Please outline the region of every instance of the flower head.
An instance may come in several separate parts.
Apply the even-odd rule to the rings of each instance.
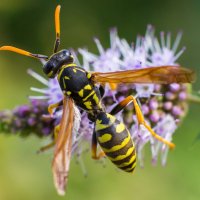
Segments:
[[[106,50],[104,49],[98,40],[97,48],[102,49],[99,56],[91,53],[81,48],[79,51],[83,57],[84,63],[87,63],[87,67],[95,71],[114,71],[127,70],[160,66],[165,65],[177,65],[177,60],[186,48],[183,48],[176,54],[182,34],[178,34],[173,45],[171,45],[171,36],[169,32],[166,36],[163,31],[159,39],[155,36],[155,32],[153,26],[148,26],[146,33],[144,37],[138,36],[135,43],[130,45],[125,39],[120,39],[115,28],[111,32],[111,47]],[[129,95],[134,95],[138,98],[143,113],[146,119],[154,130],[160,135],[167,140],[172,141],[172,137],[177,127],[177,122],[180,121],[187,111],[187,102],[189,90],[187,85],[174,84],[167,85],[143,84],[118,85],[116,91],[105,90],[107,91],[103,99],[103,101],[107,108],[109,110],[123,99]],[[138,123],[134,111],[133,105],[129,105],[122,113],[123,121],[131,131],[134,142],[135,140],[139,160],[141,165],[143,165],[143,148],[147,142],[151,144],[152,162],[155,164],[160,154],[162,164],[166,163],[168,147],[155,139],[147,130],[141,127],[138,130]],[[105,54],[108,50],[118,52],[113,54],[112,60]],[[99,62],[101,66],[101,70],[95,63]],[[102,55],[104,55],[104,59],[102,61]],[[104,65],[108,63],[108,67]]]
[[[177,60],[186,48],[182,48],[177,54],[177,49],[182,35],[178,34],[173,45],[171,45],[171,35],[168,33],[165,38],[163,31],[159,39],[156,37],[152,26],[148,26],[145,36],[138,36],[135,43],[129,44],[126,40],[119,37],[115,28],[110,31],[110,48],[104,48],[98,39],[94,38],[99,54],[95,54],[85,49],[79,49],[83,62],[82,67],[89,71],[96,71],[105,72],[145,68],[163,65],[177,65]],[[179,122],[187,112],[187,102],[189,90],[187,85],[173,83],[169,85],[147,84],[141,84],[117,85],[116,90],[111,90],[109,85],[105,85],[105,94],[102,101],[106,108],[107,112],[111,111],[113,107],[126,97],[130,95],[134,95],[138,101],[145,119],[155,132],[165,139],[171,141]],[[42,116],[46,115],[47,104],[55,103],[62,100],[63,94],[58,83],[57,79],[53,79],[47,80],[33,71],[28,69],[29,74],[44,84],[43,89],[31,87],[32,91],[38,92],[43,95],[30,96],[31,101],[31,105],[18,108],[15,112],[11,112],[7,111],[0,113],[0,118],[3,119],[4,129],[5,130],[5,125],[10,123],[10,127],[14,127],[17,131],[17,127],[20,127],[19,131],[22,131],[22,128],[25,123],[22,119],[22,116],[26,115],[25,122],[31,127],[35,126],[41,129],[45,136],[53,132],[55,125],[59,123],[61,116],[62,110],[56,110],[54,117],[50,119],[51,126],[45,123],[39,126],[35,113],[37,112]],[[117,115],[126,125],[130,131],[136,146],[138,158],[142,167],[144,163],[144,148],[145,144],[150,143],[150,148],[152,155],[152,163],[155,165],[160,155],[163,166],[166,163],[168,148],[167,146],[154,138],[144,126],[138,126],[138,124],[133,105],[129,104],[122,112]],[[81,153],[84,149],[84,141],[90,145],[94,126],[88,119],[87,113],[81,111],[81,121],[79,130],[74,137],[72,147],[72,152],[80,157]],[[40,103],[45,101],[45,106],[41,113]],[[38,104],[32,103],[37,101]],[[30,129],[33,131],[39,131]]]

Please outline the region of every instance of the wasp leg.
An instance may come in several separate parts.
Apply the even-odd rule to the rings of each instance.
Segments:
[[[173,149],[175,146],[176,145],[166,140],[160,136],[156,134],[153,130],[146,122],[143,115],[141,110],[139,106],[135,97],[133,96],[129,96],[123,100],[115,107],[113,109],[110,113],[110,114],[114,115],[116,114],[126,107],[129,103],[133,102],[135,109],[136,115],[139,125],[143,125],[151,134],[153,137],[165,144],[169,146],[170,149]]]
[[[92,153],[91,151],[92,155],[92,158],[96,160],[98,160],[103,157],[105,157],[105,154],[102,150],[97,156],[97,140],[95,131],[94,130],[92,137]]]
[[[48,111],[51,116],[53,115],[54,109],[55,109],[60,106],[63,105],[63,100],[60,101],[56,103],[52,104],[51,103],[48,107]]]
[[[54,128],[54,137],[52,142],[40,148],[37,152],[38,154],[41,153],[42,153],[48,150],[53,147],[54,147],[55,143],[56,145],[56,139],[57,141],[58,134],[60,130],[60,124],[58,125]]]
[[[37,152],[37,153],[41,153],[51,148],[55,145],[56,141],[60,128],[60,124],[58,125],[54,128],[54,137],[53,141],[45,146],[40,148]],[[54,108],[55,109],[60,106],[63,105],[63,100],[60,101],[54,104],[50,104],[48,107],[48,111],[50,115],[53,115]]]
[[[105,89],[103,85],[100,85],[99,88],[100,93],[101,97],[102,99],[105,93]]]

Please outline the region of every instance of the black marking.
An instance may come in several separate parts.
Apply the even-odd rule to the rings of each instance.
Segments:
[[[122,167],[118,167],[121,169],[126,171],[126,169],[130,168],[135,164],[136,160],[135,158],[133,161],[133,163],[132,161],[129,165]]]
[[[114,164],[119,165],[126,162],[129,162],[132,157],[135,156],[135,149],[130,155],[125,158],[121,160],[116,161],[112,161]]]
[[[106,155],[112,158],[115,158],[120,155],[126,155],[126,154],[129,149],[130,148],[134,145],[133,144],[132,140],[129,140],[128,144],[122,148],[113,152],[107,152]],[[113,162],[117,162],[119,161],[115,161]],[[122,164],[124,162],[123,160]]]
[[[134,171],[135,169],[135,167],[131,168],[133,169],[127,170],[126,171],[126,172],[130,172],[130,173]]]

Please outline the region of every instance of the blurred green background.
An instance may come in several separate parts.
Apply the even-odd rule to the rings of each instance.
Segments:
[[[133,199],[140,200],[166,200],[170,199],[183,200],[196,200],[200,198],[200,142],[195,139],[200,132],[199,118],[200,112],[200,105],[190,105],[189,113],[176,133],[174,141],[177,146],[175,150],[169,153],[167,166],[163,168],[159,165],[155,167],[151,166],[150,154],[147,148],[144,170],[137,166],[136,172],[132,175],[119,172],[108,161],[105,168],[91,159],[89,154],[84,155],[85,164],[88,172],[88,177],[84,178],[79,165],[72,159],[67,195],[63,197],[59,197],[54,189],[50,166],[52,156],[51,152],[41,155],[36,155],[36,150],[46,142],[34,137],[24,139],[14,136],[0,135],[0,200],[36,200],[49,199],[47,200],[66,199],[109,200],[113,199],[118,200],[124,199],[129,200]],[[158,36],[160,31],[171,31],[174,38],[180,29],[184,34],[180,46],[186,46],[187,50],[178,62],[193,69],[199,74],[200,53],[200,0],[175,0],[161,1],[139,0],[109,0],[105,1],[77,0],[52,1],[46,0],[8,0],[0,2],[0,45],[13,45],[37,53],[51,55],[54,41],[54,9],[59,2],[62,6],[61,15],[61,24],[62,48],[69,48],[88,47],[92,52],[97,52],[92,39],[95,35],[99,37],[104,46],[109,46],[109,29],[114,26],[118,27],[119,35],[134,42],[137,34],[144,35],[148,23],[155,26]],[[40,65],[36,60],[7,52],[0,52],[0,110],[7,108],[11,109],[17,105],[28,103],[27,98],[30,86],[41,86],[38,82],[28,76],[26,70],[30,67],[41,73]],[[199,85],[200,81],[198,79],[193,87],[196,91],[200,89]]]

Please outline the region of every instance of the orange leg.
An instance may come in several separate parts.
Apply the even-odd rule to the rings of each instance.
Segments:
[[[96,160],[98,160],[103,157],[105,157],[105,154],[102,150],[97,156],[97,141],[96,134],[97,133],[93,132],[92,139],[92,158]]]
[[[37,152],[38,154],[41,153],[42,153],[48,150],[53,147],[54,147],[55,143],[56,145],[56,139],[57,141],[58,134],[60,130],[60,124],[58,125],[54,128],[54,138],[52,142],[40,148]]]
[[[136,116],[138,120],[139,125],[143,125],[151,134],[153,137],[165,144],[169,146],[170,149],[173,149],[175,146],[176,145],[166,140],[160,136],[156,134],[153,130],[146,122],[143,115],[141,110],[137,102],[135,97],[131,95],[132,96],[129,96],[122,101],[115,107],[113,109],[110,113],[110,114],[114,115],[116,114],[126,107],[129,103],[133,102],[135,108]]]
[[[41,153],[51,148],[55,145],[56,141],[60,128],[60,124],[58,125],[54,128],[54,140],[50,143],[45,146],[40,148],[37,152],[37,153]],[[49,105],[48,107],[48,111],[51,116],[53,115],[54,109],[55,109],[60,106],[63,105],[63,100],[61,100],[61,101],[54,104]]]

